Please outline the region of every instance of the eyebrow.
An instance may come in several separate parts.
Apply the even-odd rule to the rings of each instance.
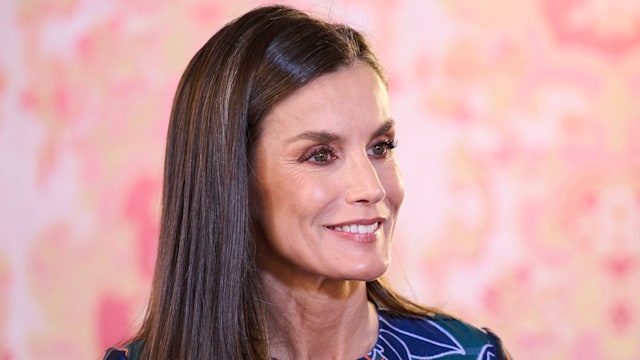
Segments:
[[[379,136],[383,135],[387,133],[394,127],[395,123],[395,121],[391,118],[390,117],[387,121],[374,132],[372,138],[375,138]]]
[[[291,138],[286,141],[287,143],[291,143],[298,140],[309,140],[322,143],[327,143],[338,142],[343,138],[336,134],[324,131],[306,131]],[[391,130],[395,126],[395,121],[390,118],[375,131],[372,136],[372,139],[385,134]]]

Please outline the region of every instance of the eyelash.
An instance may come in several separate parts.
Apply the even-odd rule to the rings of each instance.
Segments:
[[[302,162],[311,161],[318,164],[323,164],[328,162],[332,160],[331,158],[336,158],[335,153],[331,147],[325,145],[321,145],[321,146],[313,148],[313,149],[310,154],[306,155],[306,154],[299,160]],[[328,159],[322,161],[314,160],[316,161],[311,160],[316,156],[324,153],[328,154]]]
[[[388,152],[396,148],[398,143],[397,144],[397,140],[386,140],[381,142],[380,142],[375,145],[374,144],[374,148],[379,146],[383,146],[387,148],[386,149],[385,154],[380,155],[378,156],[385,157],[388,155]]]
[[[330,162],[337,157],[334,150],[330,147],[325,145],[321,145],[321,146],[314,148],[309,155],[303,155],[300,159],[301,162],[311,161],[317,164],[325,164]],[[378,158],[385,158],[389,156],[389,152],[397,147],[398,143],[397,140],[386,140],[378,142],[371,149],[381,146],[385,148],[385,152],[382,154],[369,154],[369,150],[366,152],[371,156]],[[327,159],[320,161],[311,159],[320,154],[327,154]]]

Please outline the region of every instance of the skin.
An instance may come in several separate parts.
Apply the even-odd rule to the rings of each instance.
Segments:
[[[366,282],[380,277],[388,269],[391,243],[398,211],[404,196],[404,191],[393,151],[395,135],[386,87],[371,67],[357,60],[354,64],[317,78],[274,107],[264,119],[254,158],[254,166],[261,203],[263,237],[258,242],[258,263],[269,304],[269,337],[271,354],[279,359],[300,359],[317,358],[354,359],[364,356],[375,344],[378,334],[378,320],[375,307],[367,301]],[[345,231],[348,224],[360,224],[359,232]]]

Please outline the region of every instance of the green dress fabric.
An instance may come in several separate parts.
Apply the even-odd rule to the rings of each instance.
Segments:
[[[425,360],[434,359],[443,360],[507,360],[512,359],[503,348],[500,339],[489,330],[477,328],[463,321],[443,315],[416,318],[400,317],[395,317],[384,311],[379,311],[379,330],[377,344],[364,356],[358,360],[407,360],[418,359]],[[139,340],[132,343],[121,349],[109,349],[104,360],[139,360],[143,342]]]

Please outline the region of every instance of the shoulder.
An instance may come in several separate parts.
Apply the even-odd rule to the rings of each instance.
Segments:
[[[104,357],[104,360],[139,360],[143,345],[143,340],[137,340],[128,344],[121,348],[112,348],[108,349]]]
[[[414,318],[408,317],[395,317],[381,311],[379,315],[380,323],[379,336],[382,347],[386,347],[387,357],[389,352],[388,348],[399,349],[408,358],[436,358],[445,357],[453,359],[509,359],[501,344],[499,338],[486,329],[481,329],[453,317],[442,315],[427,316]],[[404,358],[402,355],[397,358]]]

